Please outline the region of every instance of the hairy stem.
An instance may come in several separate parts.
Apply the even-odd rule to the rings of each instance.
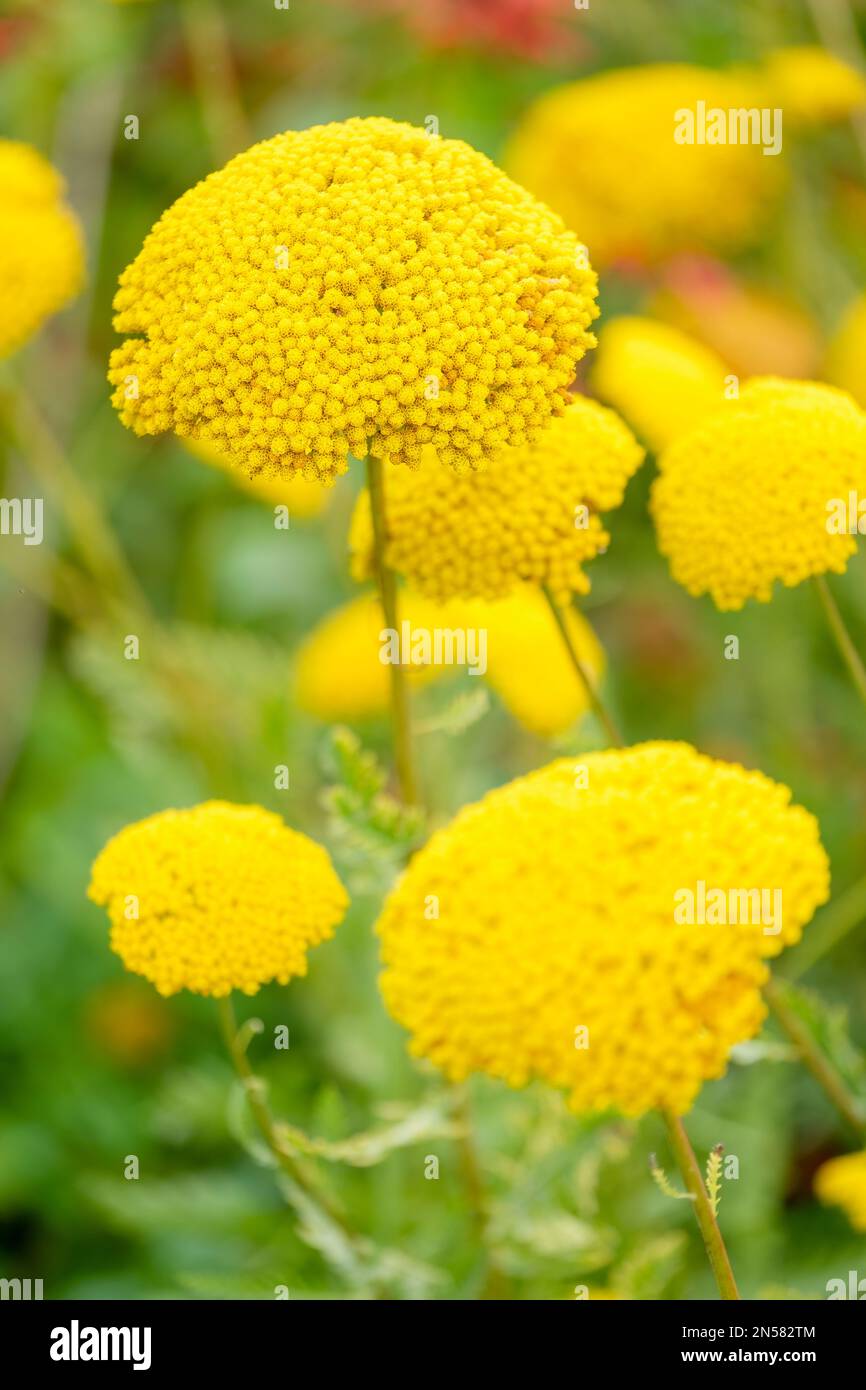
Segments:
[[[679,1116],[665,1110],[662,1114],[666,1125],[669,1141],[687,1189],[694,1199],[695,1216],[703,1238],[708,1257],[722,1300],[738,1300],[740,1296],[722,1235],[705,1186],[703,1176],[684,1126]]]

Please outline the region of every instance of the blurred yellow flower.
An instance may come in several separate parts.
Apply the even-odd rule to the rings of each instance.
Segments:
[[[815,1175],[814,1182],[815,1193],[823,1203],[841,1206],[855,1230],[866,1233],[866,1150],[837,1157],[823,1164]]]
[[[323,512],[331,495],[330,489],[320,481],[300,473],[281,475],[266,474],[250,477],[233,464],[231,459],[206,442],[186,439],[184,443],[188,450],[200,460],[225,471],[240,488],[267,503],[287,506],[291,518],[314,519]]]
[[[399,599],[400,622],[408,622],[412,630],[472,630],[486,633],[485,678],[520,725],[545,738],[568,730],[589,708],[584,687],[576,676],[548,608],[539,591],[523,585],[503,601],[455,600],[440,605],[404,588]],[[380,603],[374,595],[362,595],[326,617],[300,646],[296,675],[297,701],[302,708],[324,720],[354,720],[382,715],[387,711],[389,695],[388,668],[381,660],[383,621]],[[590,625],[573,608],[565,614],[574,648],[591,674],[597,678],[604,672],[604,652]],[[408,673],[413,682],[423,683],[458,673],[454,665],[411,666]]]
[[[16,351],[47,319],[65,305],[80,290],[84,276],[83,242],[77,220],[64,201],[64,182],[50,164],[29,145],[0,138],[0,359]]]
[[[746,72],[721,72],[683,64],[661,64],[604,72],[546,92],[528,109],[506,152],[505,164],[512,176],[545,201],[581,236],[597,269],[624,258],[651,263],[682,251],[711,247],[730,250],[752,240],[761,229],[765,213],[780,185],[781,161],[764,155],[761,144],[701,141],[700,112],[753,110],[765,105],[761,81]],[[678,143],[674,136],[680,112],[693,112],[696,122],[694,143]]]
[[[785,125],[793,129],[806,128],[842,120],[866,107],[866,80],[849,64],[818,46],[802,45],[772,51],[764,60],[764,74],[767,85],[767,100],[783,109]]]
[[[624,316],[609,321],[601,330],[591,378],[592,389],[605,401],[619,411],[654,452],[659,452],[673,439],[688,430],[723,404],[727,368],[716,353],[677,328],[644,317]]]
[[[115,301],[116,329],[131,336],[112,355],[109,374],[121,420],[140,434],[175,433],[211,442],[252,476],[300,470],[325,479],[346,471],[347,453],[414,465],[427,444],[456,469],[474,467],[506,446],[525,444],[564,406],[577,362],[594,342],[596,278],[558,218],[470,146],[389,119],[355,119],[276,136],[253,147],[185,194],[157,223],[135,261],[123,272]]]
[[[123,981],[105,986],[88,1000],[86,1012],[86,1026],[94,1041],[117,1061],[126,1066],[146,1066],[165,1051],[173,1035],[173,1021],[170,1007],[156,997],[147,986],[139,982]]]
[[[810,576],[843,571],[856,548],[856,535],[849,532],[849,500],[852,494],[866,497],[866,417],[849,396],[829,386],[767,378],[748,383],[739,397],[669,447],[659,460],[659,474],[652,487],[651,505],[660,551],[668,558],[673,577],[696,597],[708,592],[719,609],[740,609],[749,597],[769,602],[775,580],[791,588]]]
[[[829,345],[824,373],[832,383],[850,393],[861,406],[866,407],[866,295],[857,298],[849,307]]]
[[[518,1086],[536,1078],[567,1090],[572,1109],[592,1111],[613,1107],[634,1116],[657,1106],[685,1113],[704,1081],[723,1074],[731,1046],[757,1033],[765,1013],[761,995],[768,958],[799,939],[803,926],[829,894],[828,862],[814,817],[791,802],[790,790],[759,773],[707,758],[684,743],[652,743],[559,761],[491,792],[481,802],[466,807],[416,854],[386,901],[378,924],[384,969],[380,984],[388,1010],[411,1033],[411,1054],[429,1059],[455,1081],[479,1071]],[[680,911],[684,893],[699,903],[702,883],[733,901],[778,893],[784,910],[774,914],[771,935],[765,917],[735,913],[722,924]]]
[[[386,564],[405,575],[420,592],[441,602],[456,597],[503,598],[522,582],[545,584],[561,595],[588,591],[591,585],[581,566],[605,549],[610,539],[598,515],[621,504],[628,480],[643,460],[643,451],[617,414],[577,395],[532,446],[506,451],[476,475],[457,475],[428,454],[418,470],[396,472],[388,478]],[[368,577],[372,566],[372,530],[367,492],[360,496],[349,536],[355,577]]]
[[[252,995],[264,984],[307,974],[307,949],[330,937],[347,910],[348,898],[325,850],[306,836],[288,828],[279,816],[260,807],[210,801],[186,810],[167,810],[125,827],[106,844],[94,863],[87,896],[107,909],[111,922],[110,945],[130,971],[151,980],[161,995],[170,995],[184,988],[198,994],[222,997],[237,989]]]
[[[358,720],[379,716],[387,711],[389,702],[389,669],[379,658],[382,645],[383,616],[379,598],[371,592],[358,597],[327,615],[304,641],[299,648],[295,678],[297,702],[302,709],[325,721]],[[400,618],[422,628],[436,626],[437,610],[427,600],[404,593],[400,595]],[[442,672],[442,668],[411,665],[406,672],[413,682],[425,683]]]

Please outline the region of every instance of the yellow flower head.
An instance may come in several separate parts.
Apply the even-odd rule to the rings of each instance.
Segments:
[[[454,597],[502,598],[523,580],[551,586],[557,593],[586,592],[591,586],[581,567],[606,547],[610,539],[598,515],[621,504],[627,482],[643,460],[643,451],[622,421],[612,412],[583,397],[574,397],[563,414],[554,418],[534,445],[506,451],[480,473],[462,477],[443,467],[433,455],[426,457],[419,470],[389,474],[386,501],[387,563],[408,578],[424,594],[441,601]],[[372,567],[372,528],[367,492],[360,497],[350,536],[355,576],[366,577]]]
[[[764,959],[800,937],[802,928],[828,893],[828,864],[813,816],[791,803],[790,791],[762,774],[713,760],[680,743],[652,743],[562,760],[496,790],[465,809],[421,849],[387,898],[378,926],[384,966],[381,985],[388,1010],[411,1033],[410,1052],[428,1058],[455,1081],[480,1071],[517,1086],[537,1078],[568,1091],[571,1108],[590,1111],[613,1107],[635,1116],[656,1106],[686,1112],[704,1081],[722,1075],[731,1046],[757,1032],[765,1013],[760,991],[767,974]],[[730,905],[719,922],[719,904],[701,914],[701,884]],[[691,922],[682,895],[692,902]],[[755,911],[756,895],[767,909]]]
[[[53,314],[66,304],[80,289],[84,272],[82,239],[77,221],[64,201],[64,184],[56,170],[33,149],[24,143],[0,139],[0,359],[8,356],[17,349]]]
[[[866,82],[860,73],[842,60],[818,46],[803,45],[776,50],[767,56],[764,63],[764,75],[768,90],[766,99],[783,110],[785,125],[793,129],[807,128],[843,120],[866,106]]]
[[[328,479],[345,470],[347,453],[414,465],[429,444],[448,465],[471,468],[507,445],[525,444],[564,403],[578,361],[594,342],[596,277],[560,220],[470,146],[379,117],[288,132],[254,146],[185,194],[157,223],[135,261],[123,272],[115,301],[117,330],[132,335],[112,355],[109,375],[122,421],[141,435],[171,431],[212,442],[251,475],[299,470]]]
[[[866,295],[857,298],[849,307],[829,346],[825,370],[826,377],[837,386],[850,393],[861,406],[866,407]]]
[[[597,394],[621,413],[656,453],[719,407],[724,401],[726,365],[715,352],[675,327],[646,318],[625,316],[610,320],[601,332],[591,381]]]
[[[584,687],[576,677],[548,607],[538,590],[522,585],[505,599],[491,602],[454,600],[444,604],[436,604],[409,590],[400,591],[399,622],[408,622],[411,635],[419,631],[485,634],[485,678],[517,721],[532,732],[547,738],[569,729],[589,709]],[[327,721],[362,719],[386,714],[389,697],[389,669],[380,659],[384,622],[377,597],[365,594],[325,617],[299,649],[296,677],[297,699],[301,708]],[[591,627],[573,608],[565,612],[573,645],[592,674],[599,678],[605,666],[603,650]],[[419,683],[456,674],[460,668],[446,664],[410,666],[409,679]]]
[[[814,1188],[816,1194],[823,1203],[841,1206],[854,1229],[866,1233],[866,1150],[837,1157],[823,1164],[815,1175]]]
[[[752,239],[760,229],[764,211],[779,183],[779,158],[765,157],[759,144],[698,142],[706,133],[699,112],[727,112],[763,106],[761,83],[745,74],[717,72],[687,65],[665,64],[606,72],[548,91],[528,110],[506,153],[506,166],[516,179],[549,204],[582,237],[597,268],[623,258],[653,262],[678,252],[708,248],[730,249]],[[689,112],[694,117],[693,142],[680,143],[689,133]]]
[[[283,505],[288,508],[290,517],[305,520],[319,516],[323,511],[331,494],[330,490],[320,482],[301,473],[293,473],[285,475],[263,474],[250,477],[235,466],[230,459],[212,446],[201,441],[187,440],[186,446],[190,452],[201,460],[228,473],[234,482],[245,491],[261,500],[274,506]]]
[[[769,602],[777,579],[791,588],[812,575],[844,571],[857,546],[846,521],[838,520],[851,492],[866,493],[866,417],[849,396],[829,386],[764,377],[747,384],[741,395],[687,435],[675,441],[661,457],[650,501],[660,550],[669,560],[673,577],[694,596],[709,593],[719,609],[740,609],[749,597]]]
[[[260,807],[211,801],[186,810],[167,810],[125,827],[106,844],[94,863],[88,897],[108,910],[111,923],[110,944],[128,970],[146,977],[165,996],[185,988],[197,994],[221,997],[236,989],[252,995],[264,984],[307,974],[307,949],[330,937],[347,910],[348,898],[325,849],[304,835],[289,829],[277,815]]]

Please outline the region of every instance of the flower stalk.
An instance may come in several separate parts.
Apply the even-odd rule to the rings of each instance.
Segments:
[[[396,575],[386,562],[387,529],[385,505],[383,467],[380,460],[368,454],[366,465],[374,544],[374,562],[385,627],[399,633]],[[402,798],[406,805],[416,805],[418,801],[412,754],[409,701],[405,671],[401,663],[389,663],[390,704],[396,774]]]
[[[671,1146],[688,1192],[694,1198],[694,1211],[720,1295],[723,1300],[739,1300],[740,1296],[727,1251],[700,1168],[681,1118],[670,1111],[664,1109],[662,1113]]]
[[[833,637],[861,700],[866,704],[866,668],[852,639],[824,575],[814,575],[814,582],[824,614]]]
[[[866,1143],[866,1120],[838,1071],[818,1047],[809,1031],[788,1003],[777,981],[770,978],[764,988],[764,996],[778,1022],[794,1046],[801,1061],[822,1089],[829,1100],[861,1142]]]
[[[608,736],[612,745],[619,747],[624,747],[624,741],[613,718],[606,708],[599,693],[592,673],[582,660],[573,642],[567,626],[566,618],[557,600],[547,586],[543,585],[542,590],[560,634],[570,661],[585,690],[592,709]]]

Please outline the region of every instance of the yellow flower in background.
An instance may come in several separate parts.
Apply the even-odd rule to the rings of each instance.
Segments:
[[[0,139],[0,359],[16,351],[49,317],[63,307],[80,290],[84,275],[84,257],[82,239],[77,220],[64,201],[65,184],[57,172],[36,150],[23,143]]]
[[[683,64],[661,64],[604,72],[546,92],[526,112],[506,151],[505,166],[514,177],[555,209],[583,240],[597,269],[624,258],[650,263],[683,251],[707,248],[732,249],[752,240],[760,232],[765,215],[780,185],[780,158],[764,155],[760,145],[752,143],[697,143],[703,126],[696,123],[694,144],[676,142],[677,113],[761,108],[765,103],[761,80],[746,72],[721,72]]]
[[[485,633],[485,678],[517,721],[532,732],[546,738],[570,729],[589,708],[583,684],[577,679],[545,601],[539,591],[523,585],[503,601],[457,600],[439,605],[406,588],[400,593],[399,619],[409,623],[411,630]],[[389,668],[381,662],[383,619],[379,599],[368,593],[326,616],[299,648],[295,687],[300,707],[326,721],[355,720],[385,715],[389,705]],[[604,669],[604,652],[590,625],[573,608],[565,613],[572,643],[590,673],[598,679]],[[412,666],[408,673],[414,684],[445,678],[467,668],[450,665]]]
[[[855,1230],[866,1233],[866,1151],[836,1157],[820,1167],[814,1178],[814,1191],[823,1203],[841,1206]]]
[[[107,909],[111,922],[110,944],[128,970],[148,978],[164,996],[184,988],[201,995],[225,997],[235,988],[251,995],[271,980],[283,984],[307,971],[307,949],[330,937],[345,913],[349,901],[325,849],[306,836],[288,828],[277,815],[262,808],[212,801],[184,810],[167,810],[125,827],[106,844],[94,863],[88,897]]]
[[[724,403],[726,365],[716,353],[677,328],[644,317],[624,316],[610,320],[601,330],[590,383],[596,393],[623,416],[655,453],[717,409]]]
[[[861,406],[866,407],[866,295],[857,298],[847,311],[829,345],[824,373],[832,383],[850,393]]]
[[[389,667],[378,659],[382,646],[381,635],[384,623],[380,601],[375,594],[364,594],[328,614],[302,643],[298,653],[295,681],[297,702],[301,708],[325,721],[360,720],[379,716],[387,711],[389,700]],[[400,599],[400,619],[428,628],[437,625],[437,611],[433,605],[416,595],[410,596],[403,592]],[[426,682],[440,673],[434,668],[412,665],[407,672],[412,682]]]
[[[802,45],[776,50],[765,57],[763,68],[767,89],[766,100],[783,109],[785,124],[793,129],[806,128],[839,121],[866,107],[866,79],[851,66],[819,46]]]
[[[811,576],[829,572],[842,573],[856,548],[856,536],[848,533],[849,494],[866,494],[866,416],[848,395],[825,385],[768,378],[751,381],[736,399],[671,446],[662,455],[650,502],[660,550],[669,560],[672,576],[694,596],[709,593],[719,610],[740,609],[749,597],[769,602],[776,580],[791,588]]]
[[[533,446],[506,451],[476,475],[457,475],[429,454],[418,470],[395,473],[388,479],[386,564],[403,574],[422,593],[441,602],[456,597],[503,598],[523,581],[549,585],[558,595],[588,591],[591,583],[581,568],[607,546],[610,538],[598,515],[621,504],[627,482],[643,460],[643,451],[617,414],[579,395],[550,424]],[[373,541],[368,494],[360,496],[350,534],[354,576],[361,579],[371,574]]]
[[[234,465],[229,457],[202,441],[184,440],[185,446],[197,458],[228,473],[232,480],[244,491],[273,506],[282,505],[288,506],[290,517],[306,520],[315,518],[323,512],[331,495],[330,489],[322,483],[303,474],[275,475],[260,475],[249,477]]]
[[[595,341],[588,328],[596,315],[596,277],[558,218],[467,144],[384,119],[370,117],[288,132],[254,146],[185,194],[156,224],[135,261],[123,273],[115,301],[115,328],[129,337],[112,355],[109,374],[121,420],[139,434],[176,433],[212,443],[252,476],[298,471],[329,479],[346,470],[348,452],[363,458],[368,451],[387,462],[415,464],[427,445],[454,468],[472,468],[509,445],[525,445],[564,404],[579,359]]]
[[[411,1033],[411,1054],[429,1059],[455,1081],[479,1071],[518,1086],[536,1078],[565,1089],[575,1111],[617,1110],[636,1115],[658,1106],[685,1113],[704,1081],[723,1074],[731,1046],[756,1034],[765,1014],[760,991],[767,975],[765,960],[799,939],[803,926],[828,895],[829,870],[814,816],[791,802],[790,790],[761,774],[708,758],[683,743],[654,743],[559,761],[506,785],[462,810],[416,854],[386,901],[378,925],[384,969],[380,984],[388,1010]],[[774,903],[772,935],[764,931],[769,917],[714,925],[694,913],[690,923],[678,907],[685,892],[699,903],[701,883],[723,894],[761,888]]]

